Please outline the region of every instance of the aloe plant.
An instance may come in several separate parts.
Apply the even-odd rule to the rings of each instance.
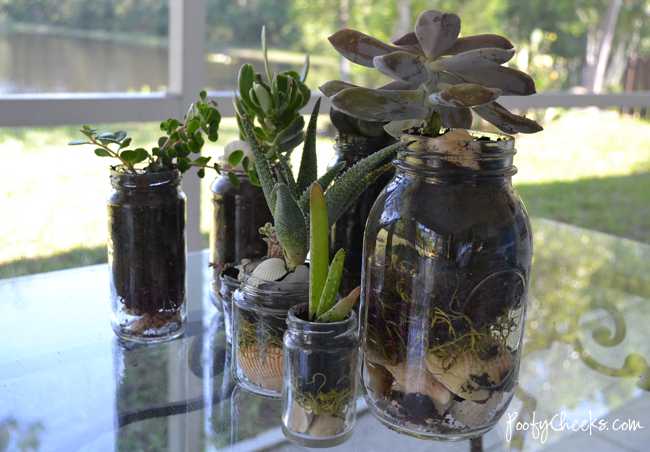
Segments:
[[[335,49],[347,59],[360,65],[376,69],[395,80],[376,89],[367,88],[336,80],[325,83],[319,88],[324,95],[330,98],[333,106],[351,116],[370,121],[391,121],[384,128],[395,137],[405,129],[421,128],[435,137],[440,127],[470,128],[473,120],[472,111],[506,133],[534,133],[542,130],[541,126],[533,120],[513,114],[496,101],[500,95],[530,95],[536,93],[533,79],[522,71],[502,66],[516,54],[512,44],[506,37],[490,34],[459,37],[461,22],[458,15],[429,10],[420,14],[412,31],[401,37],[391,40],[393,45],[387,44],[358,31],[347,29],[340,30],[329,38]]]
[[[320,105],[320,99],[313,109],[306,134],[298,176],[294,177],[292,169],[283,155],[279,153],[274,154],[283,170],[273,171],[270,164],[271,160],[254,131],[251,121],[241,103],[234,102],[241,119],[241,125],[251,148],[259,179],[266,200],[274,219],[274,225],[277,238],[282,248],[288,269],[292,269],[304,262],[310,248],[309,237],[310,188],[314,182],[325,188],[324,195],[327,211],[327,224],[330,228],[365,189],[391,166],[390,164],[376,168],[381,162],[399,149],[410,144],[405,142],[396,144],[381,150],[361,161],[339,176],[345,162],[342,162],[332,168],[319,178],[317,176],[316,135],[317,118]]]

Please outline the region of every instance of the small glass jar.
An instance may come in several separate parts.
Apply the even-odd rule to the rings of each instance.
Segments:
[[[111,171],[110,177],[112,189],[107,199],[108,215],[108,250],[110,293],[112,308],[111,325],[116,334],[123,339],[139,342],[159,342],[181,336],[186,325],[186,198],[180,187],[181,176],[178,170],[158,173],[132,173],[122,167],[117,167]]]
[[[345,211],[331,228],[330,243],[330,260],[341,249],[345,250],[345,257],[344,270],[339,288],[339,295],[344,298],[355,288],[360,285],[363,257],[363,239],[366,222],[371,208],[381,191],[395,174],[395,170],[391,168],[381,176],[361,194],[353,204]],[[336,142],[334,146],[335,154],[328,164],[328,170],[341,162],[345,162],[343,172],[370,155],[394,143],[393,138],[373,137],[355,135],[338,132],[335,138]],[[390,157],[383,164],[391,163]]]
[[[287,321],[288,328],[284,336],[284,371],[282,429],[286,437],[296,444],[308,447],[332,447],[344,443],[353,435],[356,419],[356,385],[358,362],[358,322],[354,311],[344,320],[339,322],[319,323],[308,321],[308,304],[304,303],[290,309]]]
[[[219,293],[222,306],[222,310],[224,315],[225,330],[227,343],[230,345],[232,344],[233,316],[233,307],[232,298],[237,289],[239,289],[240,285],[239,279],[235,275],[239,272],[227,270],[221,273],[219,277],[221,283]]]
[[[227,175],[223,174],[216,177],[211,186],[212,198],[212,214],[210,238],[210,260],[217,265],[211,268],[211,298],[217,309],[222,309],[221,302],[219,295],[221,287],[220,276],[221,272],[220,268],[227,264],[239,265],[243,259],[258,259],[266,256],[267,246],[258,230],[268,222],[273,222],[273,218],[267,204],[261,187],[252,185],[246,174],[238,174],[237,178],[240,184],[240,189],[235,188]]]
[[[444,140],[412,135],[402,136],[402,141],[415,141],[399,151],[395,160],[396,176],[379,196],[369,216],[364,243],[364,264],[360,314],[362,318],[362,380],[369,409],[384,424],[393,430],[426,439],[461,440],[480,436],[490,430],[504,413],[514,394],[518,375],[533,247],[532,231],[524,205],[512,185],[514,146],[514,138],[501,134],[470,131],[478,140]]]
[[[255,395],[280,399],[282,392],[283,360],[282,351],[282,342],[286,326],[286,319],[290,308],[308,300],[309,282],[292,283],[294,282],[268,281],[255,277],[251,273],[258,263],[254,261],[245,266],[240,287],[233,295],[233,376],[237,384]]]

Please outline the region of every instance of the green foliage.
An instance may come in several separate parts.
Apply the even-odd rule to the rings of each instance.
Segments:
[[[204,90],[200,95],[200,99],[196,104],[191,106],[182,123],[176,119],[171,118],[161,123],[160,128],[166,135],[159,138],[157,147],[153,147],[150,152],[143,148],[127,149],[133,139],[124,131],[98,133],[97,129],[84,125],[80,130],[88,139],[83,141],[72,141],[67,144],[74,146],[90,144],[96,146],[95,154],[100,157],[118,158],[129,171],[136,173],[136,165],[146,161],[147,165],[141,170],[150,173],[169,171],[177,168],[182,174],[193,166],[199,168],[197,175],[202,179],[205,175],[205,168],[211,168],[208,164],[211,158],[199,156],[192,161],[191,154],[199,154],[205,143],[204,134],[210,142],[218,141],[218,133],[221,116],[214,101],[206,102],[206,94]],[[228,158],[231,164],[236,161],[235,167],[243,157],[243,151],[237,151]],[[237,171],[228,169],[231,181],[238,187],[239,183],[231,171]],[[211,167],[220,172],[219,167],[216,163]]]

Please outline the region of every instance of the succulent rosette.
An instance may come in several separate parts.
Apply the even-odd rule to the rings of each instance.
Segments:
[[[495,101],[502,95],[530,95],[536,92],[533,79],[523,72],[504,66],[515,54],[514,45],[505,37],[489,34],[460,37],[461,22],[458,15],[429,10],[419,15],[413,31],[391,41],[392,46],[355,30],[341,29],[329,38],[335,49],[347,59],[357,64],[375,69],[395,80],[376,89],[367,88],[336,80],[328,82],[320,87],[324,95],[330,98],[333,106],[346,114],[368,121],[390,121],[384,128],[395,137],[403,130],[419,127],[432,130],[439,127],[470,128],[473,120],[472,111],[506,133],[534,133],[543,129],[533,120],[514,114]]]

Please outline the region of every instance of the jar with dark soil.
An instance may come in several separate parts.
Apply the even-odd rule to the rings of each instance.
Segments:
[[[308,447],[332,447],[344,443],[353,435],[356,419],[356,385],[358,361],[358,322],[354,311],[344,320],[339,322],[319,323],[308,321],[308,304],[302,304],[290,309],[287,321],[288,328],[284,336],[284,372],[282,428],[284,435],[294,443]]]
[[[186,324],[186,233],[185,229],[186,199],[180,188],[181,175],[178,171],[155,173],[126,173],[122,167],[111,170],[110,178],[112,189],[107,199],[108,215],[108,250],[110,289],[112,308],[112,327],[116,334],[123,339],[139,342],[158,342],[173,338],[182,334]]]
[[[267,204],[261,187],[252,185],[246,174],[236,175],[240,185],[240,189],[236,189],[226,174],[216,177],[211,186],[212,198],[212,213],[210,239],[210,261],[221,266],[228,264],[239,265],[242,259],[257,259],[266,256],[267,246],[259,232],[260,228],[264,227],[267,222],[273,223],[273,218]],[[221,271],[219,267],[211,267],[211,297],[213,302],[218,309],[222,310],[222,300],[219,294],[221,287],[220,277]]]
[[[289,309],[298,304],[308,301],[309,289],[308,279],[302,282],[273,281],[256,277],[252,273],[259,262],[255,262],[245,265],[240,288],[233,294],[233,376],[238,385],[256,395],[280,399],[282,392],[283,362],[282,350],[284,334],[287,328],[286,321]],[[291,273],[286,277],[290,280]]]
[[[365,254],[360,313],[362,317],[362,380],[369,409],[380,421],[393,430],[422,438],[444,440],[462,440],[483,435],[493,427],[506,410],[514,394],[518,375],[533,248],[532,232],[525,207],[510,182],[517,169],[512,164],[515,151],[513,137],[483,132],[470,132],[478,141],[433,139],[417,135],[405,135],[400,139],[415,142],[399,152],[395,160],[396,176],[379,196],[369,216],[364,245]]]
[[[361,277],[364,232],[366,223],[370,210],[378,195],[395,174],[394,169],[389,169],[361,194],[353,204],[341,216],[331,228],[330,243],[330,259],[333,259],[337,251],[344,248],[346,254],[345,259],[344,270],[339,288],[339,294],[343,297],[347,296],[353,289],[360,285]],[[341,162],[345,162],[344,171],[375,152],[395,143],[392,138],[378,137],[369,137],[338,132],[336,136],[335,155],[328,164],[328,170]],[[389,164],[392,159],[387,159],[383,164]]]

